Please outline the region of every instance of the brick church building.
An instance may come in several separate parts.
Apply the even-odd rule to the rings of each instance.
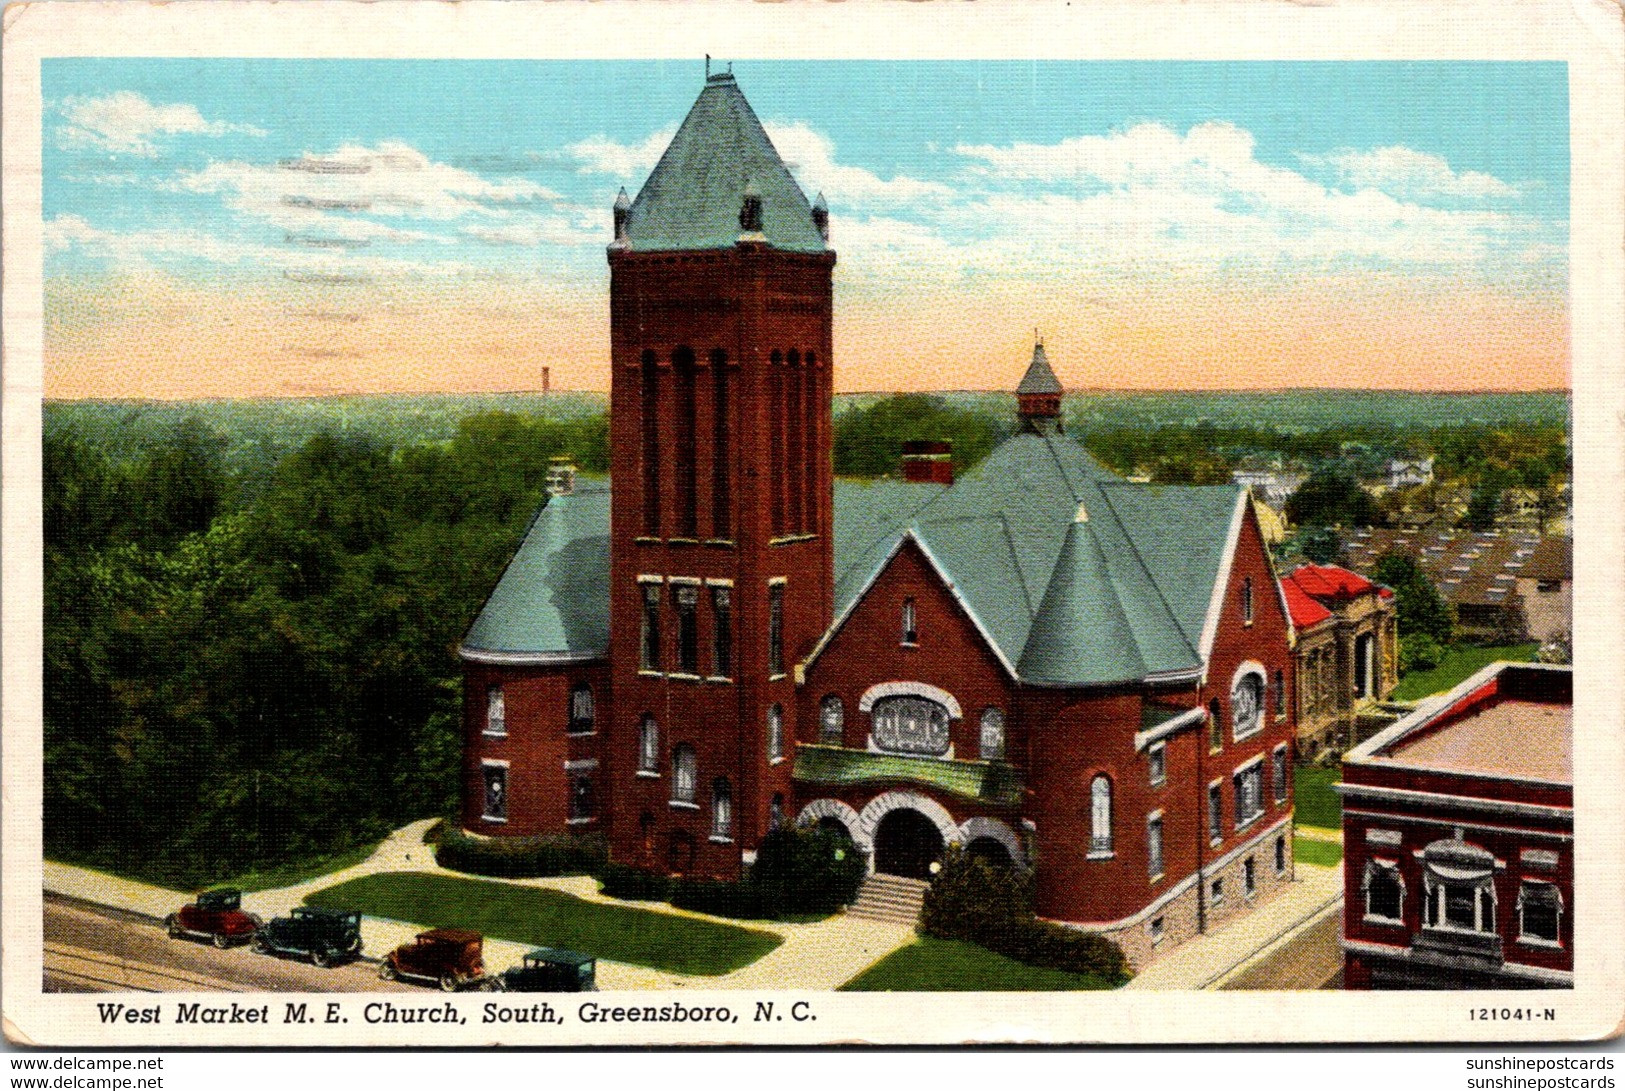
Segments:
[[[1016,389],[1020,431],[958,480],[942,445],[914,444],[900,480],[836,481],[831,470],[833,267],[825,201],[807,202],[730,74],[713,75],[635,200],[617,199],[611,245],[611,474],[608,482],[556,467],[550,497],[463,642],[466,720],[462,825],[476,836],[602,833],[617,861],[673,872],[737,878],[776,824],[822,824],[844,832],[877,872],[926,878],[951,843],[1035,874],[1039,915],[1113,935],[1136,964],[1262,899],[1292,875],[1290,749],[1294,732],[1292,625],[1245,489],[1135,485],[1108,472],[1062,427],[1061,388],[1040,343]]]

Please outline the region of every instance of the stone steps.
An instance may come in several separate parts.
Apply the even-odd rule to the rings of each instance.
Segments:
[[[868,878],[859,889],[857,900],[847,910],[848,916],[861,919],[874,920],[913,926],[918,922],[928,882],[884,874],[877,874]]]

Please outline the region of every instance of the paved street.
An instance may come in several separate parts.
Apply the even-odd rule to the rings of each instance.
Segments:
[[[1221,990],[1311,990],[1333,987],[1329,984],[1341,974],[1342,957],[1339,945],[1342,917],[1340,908],[1313,921],[1235,972],[1218,986]]]

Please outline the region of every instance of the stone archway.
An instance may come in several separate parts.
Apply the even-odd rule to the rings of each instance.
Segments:
[[[932,878],[932,866],[940,862],[945,848],[944,836],[934,823],[920,812],[911,808],[898,808],[888,812],[877,825],[874,840],[873,867],[876,872],[926,880]]]
[[[998,819],[977,816],[969,819],[960,826],[960,841],[971,851],[995,861],[997,857],[991,854],[992,845],[1002,846],[1009,864],[1024,869],[1028,867],[1025,850],[1021,840],[1011,827]]]
[[[890,791],[881,794],[869,802],[858,815],[853,837],[855,844],[869,855],[871,872],[876,870],[876,835],[881,824],[893,811],[906,810],[916,812],[933,826],[940,838],[942,848],[962,842],[961,830],[951,815],[942,805],[929,797],[914,792]],[[922,838],[924,832],[916,827]]]
[[[795,820],[798,827],[840,826],[859,848],[867,854],[870,850],[870,845],[866,839],[861,839],[859,832],[861,824],[858,812],[840,800],[825,798],[816,800],[806,805]]]

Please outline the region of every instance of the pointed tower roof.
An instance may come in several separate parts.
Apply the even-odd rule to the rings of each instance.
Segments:
[[[811,206],[782,160],[730,73],[709,75],[704,88],[627,213],[626,237],[633,251],[707,250],[733,248],[740,235],[740,213],[748,187],[754,187],[762,205],[762,235],[769,246],[788,251],[823,252],[827,247],[813,219]]]
[[[1017,395],[1030,394],[1064,394],[1063,388],[1051,368],[1046,356],[1042,340],[1036,342],[1031,363],[1016,391]]]

